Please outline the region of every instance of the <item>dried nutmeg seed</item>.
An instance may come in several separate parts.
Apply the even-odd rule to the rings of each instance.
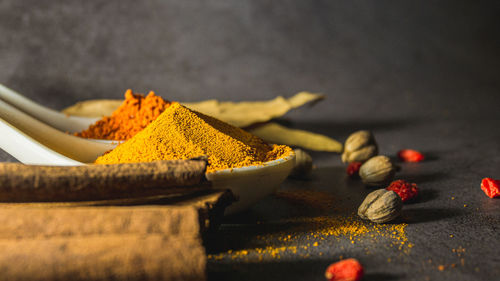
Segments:
[[[387,156],[380,155],[371,158],[367,161],[360,167],[359,174],[361,178],[363,183],[369,186],[381,186],[388,183],[392,181],[396,172],[396,168],[391,161]]]
[[[370,131],[362,130],[363,131],[358,131],[350,135],[345,142],[344,149],[343,153],[341,157],[343,162],[363,162],[374,156],[378,154],[378,147],[376,143],[375,139],[373,135]]]
[[[297,178],[305,177],[311,173],[313,166],[312,157],[306,152],[300,149],[296,149],[294,150],[295,154],[295,164],[293,169],[290,175],[293,177],[299,177]]]
[[[400,215],[403,203],[399,195],[393,191],[389,191],[384,189],[379,189],[367,195],[367,196],[358,209],[358,214],[361,218],[366,219],[378,223],[383,223],[388,222],[394,219]]]

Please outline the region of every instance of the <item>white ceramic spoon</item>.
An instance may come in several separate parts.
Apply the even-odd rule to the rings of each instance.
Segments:
[[[76,161],[54,151],[48,148],[11,125],[3,119],[0,119],[0,148],[7,152],[17,159],[21,162],[26,164],[41,165],[45,165],[48,163],[53,163],[53,165],[61,165],[65,166],[74,165],[82,165],[83,163]]]
[[[23,163],[30,164],[59,165],[73,165],[85,163],[92,163],[99,156],[109,150],[113,149],[116,145],[111,143],[100,143],[73,136],[58,130],[30,116],[0,99],[0,120],[2,124],[0,128],[0,147]]]
[[[89,118],[74,116],[70,116],[49,108],[41,105],[29,99],[9,88],[1,84],[0,85],[0,99],[39,120],[63,132],[68,132],[72,133],[79,132],[88,128],[88,126],[98,120],[98,118]]]

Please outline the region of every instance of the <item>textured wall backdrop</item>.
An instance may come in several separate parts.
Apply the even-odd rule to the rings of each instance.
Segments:
[[[340,120],[363,118],[368,114],[373,118],[419,115],[450,118],[468,115],[478,117],[486,114],[475,103],[498,104],[500,49],[498,1],[475,4],[468,1],[432,1],[424,4],[407,1],[342,1],[320,0],[254,1],[152,0],[146,1],[112,0],[79,1],[73,0],[2,0],[0,6],[0,82],[5,84],[42,103],[59,109],[82,99],[109,97],[119,98],[128,87],[140,92],[152,90],[171,100],[191,101],[210,98],[233,100],[270,98],[276,95],[290,95],[301,90],[319,91],[328,95],[330,99],[303,118]]]

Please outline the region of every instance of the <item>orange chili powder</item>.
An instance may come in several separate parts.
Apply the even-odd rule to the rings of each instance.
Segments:
[[[79,133],[75,133],[76,136],[95,139],[120,140],[128,140],[142,130],[158,117],[166,108],[170,106],[170,102],[163,99],[152,91],[145,97],[143,94],[134,94],[130,89],[125,92],[125,100],[122,105],[109,116],[104,117],[91,126],[87,129]]]

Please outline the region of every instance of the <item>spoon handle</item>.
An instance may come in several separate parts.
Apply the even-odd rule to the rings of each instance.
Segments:
[[[73,133],[87,129],[89,125],[98,120],[97,118],[89,118],[67,115],[41,105],[31,100],[9,88],[1,84],[0,85],[0,99],[6,102],[20,110],[49,125],[61,131]]]
[[[210,185],[204,179],[207,164],[205,160],[173,160],[167,161],[106,165],[60,166],[46,166],[26,165],[15,163],[0,163],[0,202],[33,202],[56,201],[74,201],[97,200],[171,194],[186,194],[196,191],[210,189]]]
[[[115,145],[107,143],[99,143],[67,134],[52,127],[42,122],[0,99],[0,119],[17,129],[48,148],[62,155],[82,163],[93,163],[97,157],[114,148]]]

